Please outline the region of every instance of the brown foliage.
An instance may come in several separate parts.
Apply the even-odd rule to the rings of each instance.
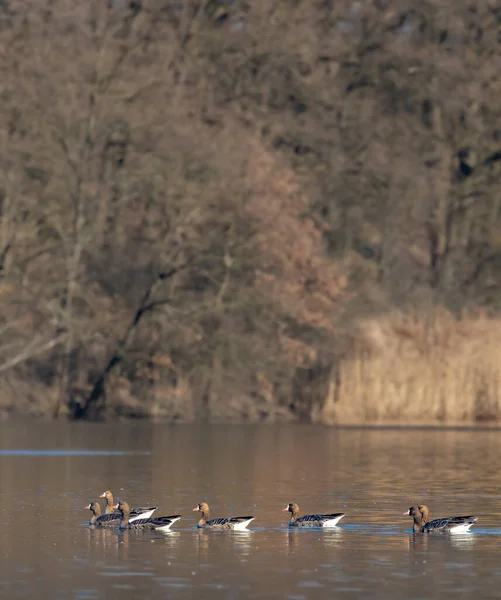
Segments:
[[[0,312],[2,399],[4,410],[91,418],[120,415],[167,418],[332,419],[347,365],[361,361],[356,339],[367,340],[378,317],[384,330],[393,310],[417,312],[422,327],[438,306],[455,314],[480,306],[497,313],[501,287],[500,198],[501,143],[499,13],[496,3],[373,0],[329,2],[280,0],[270,3],[216,0],[147,0],[137,1],[9,0],[0,7],[1,94],[0,123]],[[385,409],[360,408],[359,414],[385,416]],[[388,412],[398,414],[398,394]],[[477,412],[467,409],[461,418],[474,418]]]
[[[341,360],[337,372],[331,374],[331,392],[318,415],[319,420],[330,423],[393,422],[403,424],[434,424],[439,423],[456,424],[498,420],[501,407],[501,380],[499,372],[498,340],[501,332],[501,322],[481,315],[467,317],[458,321],[447,312],[438,312],[425,323],[421,319],[408,315],[394,315],[385,319],[372,320],[362,323],[356,346],[349,360]]]

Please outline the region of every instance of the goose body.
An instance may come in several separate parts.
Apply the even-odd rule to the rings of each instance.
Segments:
[[[321,527],[328,528],[337,526],[337,523],[346,515],[343,513],[321,514],[323,513],[299,516],[299,506],[295,503],[290,503],[282,510],[285,511],[291,512],[290,520],[288,525],[291,527]]]
[[[181,515],[166,516],[155,518],[137,518],[133,520],[129,519],[130,512],[130,508],[127,502],[121,501],[113,507],[120,514],[119,529],[123,530],[127,529],[140,530],[151,530],[168,531],[174,523],[180,519]]]
[[[416,533],[429,533],[434,532],[447,533],[462,533],[467,532],[470,528],[478,519],[476,516],[459,516],[447,517],[431,520],[429,510],[426,505],[412,506],[403,514],[407,516],[412,516],[414,521],[412,530]]]
[[[99,502],[94,501],[85,507],[85,508],[90,510],[92,512],[92,516],[89,522],[89,526],[104,527],[113,527],[118,526],[120,519],[120,513],[101,514],[101,508]]]
[[[114,527],[119,525],[121,518],[121,513],[117,511],[102,514],[100,505],[96,500],[85,507],[85,508],[90,510],[93,514],[88,524],[98,527]],[[143,511],[143,509],[132,509],[130,513],[130,522],[135,522],[135,520],[147,518],[152,513],[148,512],[137,512],[139,511]]]
[[[221,518],[209,519],[209,515],[210,511],[207,503],[204,502],[197,505],[193,510],[201,512],[201,517],[197,526],[199,528],[225,530],[243,530],[247,528],[250,523],[256,517],[250,516],[245,516]]]
[[[132,522],[138,519],[146,519],[152,517],[153,514],[157,507],[136,507],[130,509],[130,514],[129,521]],[[113,495],[111,491],[107,490],[99,497],[105,499],[105,515],[112,514],[117,511],[114,511],[114,500]],[[117,515],[117,517],[120,518],[120,514]]]

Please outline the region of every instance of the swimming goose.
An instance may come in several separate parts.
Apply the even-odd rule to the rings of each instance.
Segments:
[[[99,527],[113,527],[118,525],[120,520],[120,516],[119,512],[108,514],[101,515],[101,509],[100,505],[97,501],[93,501],[88,505],[84,508],[91,510],[92,516],[89,522],[89,525]]]
[[[130,522],[139,518],[144,519],[150,518],[154,512],[158,507],[138,507],[130,509]],[[114,503],[113,493],[108,490],[101,494],[100,498],[105,498],[105,514],[112,514],[114,511],[113,507]]]
[[[166,516],[155,518],[145,518],[129,519],[130,512],[131,510],[127,502],[121,501],[112,508],[121,514],[119,529],[150,530],[155,530],[168,531],[172,525],[174,523],[181,518],[181,515]]]
[[[297,503],[290,503],[282,510],[291,512],[290,520],[288,525],[291,527],[323,527],[327,528],[336,526],[337,524],[345,515],[344,513],[322,514],[312,514],[299,517],[299,507]]]
[[[430,520],[429,508],[425,505],[412,506],[403,514],[406,516],[412,516],[414,520],[413,527],[413,531],[425,533],[434,532],[439,532],[462,533],[468,531],[473,524],[479,519],[475,516],[464,516],[448,517]]]
[[[100,504],[95,500],[84,508],[91,510],[93,514],[89,523],[89,525],[94,525],[98,527],[113,527],[119,525],[121,518],[120,512],[116,511],[109,513],[102,514]],[[130,521],[133,522],[138,519],[147,518],[143,515],[151,513],[137,513],[135,508],[130,513]]]
[[[201,502],[192,510],[201,512],[201,517],[198,523],[198,528],[205,528],[225,530],[242,530],[246,528],[255,517],[251,516],[220,518],[218,518],[209,520],[209,507],[207,503]]]

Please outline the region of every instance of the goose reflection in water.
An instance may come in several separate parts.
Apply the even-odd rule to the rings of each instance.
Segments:
[[[159,534],[158,538],[165,540],[165,547],[172,548],[178,545],[181,535],[180,531],[168,531],[166,532],[162,532],[161,537]]]
[[[338,528],[327,531],[318,531],[310,529],[305,530],[288,528],[285,534],[285,544],[290,556],[300,549],[306,548],[312,544],[321,545],[330,550],[340,545],[343,540],[344,533],[342,528]]]
[[[89,527],[87,530],[88,542],[88,549],[96,552],[99,558],[103,558],[107,556],[111,556],[128,558],[129,538],[129,531],[120,532],[104,528]],[[126,554],[124,555],[124,550]]]
[[[417,534],[411,533],[407,539],[407,544],[410,551],[425,551],[438,549],[440,545],[445,544],[458,549],[465,550],[469,550],[473,549],[476,542],[477,536],[472,533],[468,533],[448,535],[436,535],[432,536],[424,534]]]
[[[234,532],[231,536],[232,541],[236,552],[240,556],[248,556],[252,549],[252,541],[255,535],[255,531],[249,530],[242,530]]]
[[[341,528],[337,530],[333,530],[323,533],[319,538],[324,546],[331,549],[338,546],[342,543],[343,539],[343,529]]]
[[[198,554],[200,559],[207,560],[211,554],[210,550],[211,546],[213,550],[220,547],[221,543],[225,546],[230,548],[230,551],[235,554],[248,556],[252,549],[252,541],[256,532],[252,530],[228,531],[210,532],[200,528],[195,534]]]

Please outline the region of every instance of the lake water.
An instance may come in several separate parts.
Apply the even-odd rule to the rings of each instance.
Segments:
[[[361,599],[498,598],[501,592],[501,431],[457,431],[406,429],[339,429],[302,425],[266,426],[172,426],[140,422],[113,424],[20,423],[4,421],[0,426],[0,598],[102,599],[197,598],[209,599],[266,598],[310,599],[331,597]],[[170,533],[92,530],[86,525],[91,514],[83,508],[108,488],[132,505],[159,505],[156,515],[180,513],[183,517]],[[411,534],[411,520],[401,514],[413,504],[428,503],[433,516],[476,514],[480,519],[468,534],[424,536]],[[297,501],[302,512],[346,512],[346,516],[333,531],[286,529],[285,503]],[[204,499],[210,503],[213,517],[254,514],[249,533],[197,531],[195,505]]]

